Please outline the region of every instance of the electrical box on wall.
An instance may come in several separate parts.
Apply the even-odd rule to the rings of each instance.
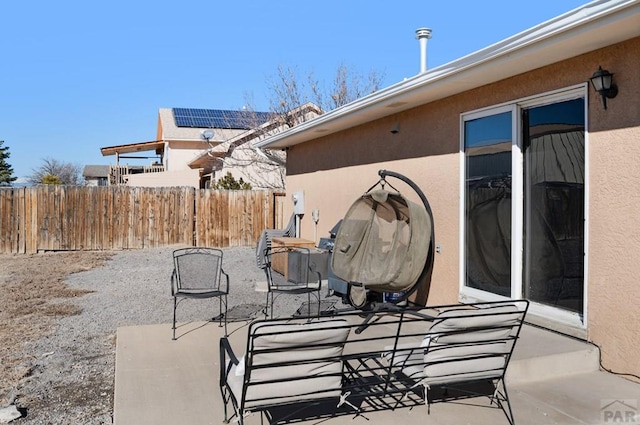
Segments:
[[[294,204],[293,210],[294,214],[299,215],[303,215],[304,213],[304,191],[300,190],[295,192],[292,194],[293,206]]]

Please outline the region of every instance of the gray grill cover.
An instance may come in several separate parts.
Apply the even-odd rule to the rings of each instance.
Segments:
[[[377,190],[365,194],[352,205],[344,218],[337,234],[331,264],[334,275],[348,282],[360,283],[369,289],[379,292],[396,292],[407,291],[415,284],[425,266],[431,241],[431,220],[425,208],[406,199],[399,194],[383,190]]]

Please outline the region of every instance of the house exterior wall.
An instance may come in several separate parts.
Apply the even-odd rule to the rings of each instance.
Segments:
[[[205,150],[208,146],[202,141],[172,141],[167,143],[167,146],[165,156],[165,167],[167,171],[173,171],[190,170],[188,163]]]
[[[457,193],[458,183],[459,160],[457,154],[444,155],[346,167],[340,169],[317,171],[310,175],[298,175],[289,177],[287,181],[287,193],[290,194],[298,190],[304,190],[305,215],[302,221],[301,238],[314,240],[314,233],[311,210],[319,209],[319,219],[315,237],[329,237],[328,232],[346,213],[350,205],[370,187],[378,181],[378,170],[385,169],[403,174],[418,184],[427,197],[434,214],[436,243],[441,245],[441,254],[436,254],[434,269],[428,299],[429,304],[443,304],[456,302],[458,293],[458,254],[459,248],[458,231],[459,201]],[[414,191],[397,179],[390,178],[387,180],[412,202],[421,203]],[[420,294],[420,298],[424,303],[427,294]],[[288,216],[292,210],[288,210],[283,216]]]
[[[227,173],[231,173],[236,181],[242,180],[247,183],[251,184],[252,189],[276,189],[281,190],[284,186],[284,172],[279,166],[264,160],[261,156],[254,151],[252,147],[252,142],[247,142],[231,150],[231,154],[225,157],[221,167],[215,174],[215,181],[225,177]],[[282,160],[286,162],[286,157],[284,154]]]
[[[96,187],[101,186],[107,186],[108,184],[108,178],[106,177],[85,177],[85,185],[88,186]]]
[[[640,336],[635,328],[640,321],[640,286],[636,282],[640,272],[640,262],[637,257],[640,247],[640,80],[637,75],[640,64],[640,37],[630,40],[438,101],[292,147],[288,150],[287,193],[304,190],[306,209],[301,228],[301,237],[309,239],[323,237],[346,212],[351,203],[377,181],[377,171],[384,168],[401,173],[412,179],[426,194],[434,213],[436,244],[441,244],[441,253],[436,254],[433,277],[428,297],[429,305],[458,301],[460,260],[460,117],[463,113],[585,83],[599,65],[614,73],[614,81],[619,87],[618,97],[608,100],[608,110],[603,109],[600,97],[588,86],[587,191],[587,299],[586,336],[602,348],[603,364],[612,370],[638,374],[640,370],[640,356],[637,352]],[[318,208],[321,217],[316,230],[311,219],[311,210]],[[412,190],[389,180],[404,194],[410,197]],[[399,133],[391,134],[390,128],[399,125]],[[292,203],[287,203],[286,216],[292,211]]]
[[[172,171],[187,170],[191,169],[188,164],[210,147],[201,136],[202,128],[178,127],[175,125],[172,108],[159,108],[156,138],[165,142],[165,154],[163,160],[166,171]],[[241,129],[215,129],[212,142],[216,143],[220,143],[244,133],[247,130]]]
[[[170,171],[151,173],[131,174],[127,176],[128,180],[127,186],[140,187],[193,187],[197,189],[200,188],[200,170],[194,169],[187,169],[189,170]]]
[[[637,305],[640,300],[640,287],[638,280],[640,269],[640,177],[640,128],[637,124],[634,128],[618,129],[590,134],[591,154],[589,217],[589,244],[588,255],[589,273],[588,278],[589,338],[602,346],[602,359],[608,368],[638,374],[640,363],[638,325],[640,321],[640,310]]]

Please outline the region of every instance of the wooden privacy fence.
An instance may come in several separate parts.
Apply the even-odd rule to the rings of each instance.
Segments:
[[[52,250],[110,250],[137,249],[177,244],[222,247],[255,245],[263,228],[279,228],[283,221],[281,216],[283,197],[271,191],[216,191],[207,189],[175,188],[41,186],[29,188],[0,188],[0,253],[29,253]]]

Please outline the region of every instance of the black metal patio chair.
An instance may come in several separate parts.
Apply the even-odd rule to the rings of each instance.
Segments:
[[[322,280],[321,273],[313,268],[310,262],[311,254],[310,249],[296,246],[274,246],[266,249],[264,257],[265,261],[265,272],[267,280],[267,293],[265,309],[265,317],[273,318],[274,302],[281,295],[307,295],[306,316],[320,316],[320,295]],[[312,304],[311,300],[312,294],[317,302],[317,308],[312,313]],[[304,316],[305,311],[301,312]]]
[[[179,303],[186,299],[198,299],[219,298],[219,314],[210,320],[218,320],[221,327],[224,321],[225,335],[227,334],[227,296],[229,292],[229,276],[222,268],[223,254],[222,250],[214,248],[196,247],[173,250],[173,257],[174,267],[171,279],[171,292],[174,300],[173,313],[173,340],[176,340],[176,310]]]

